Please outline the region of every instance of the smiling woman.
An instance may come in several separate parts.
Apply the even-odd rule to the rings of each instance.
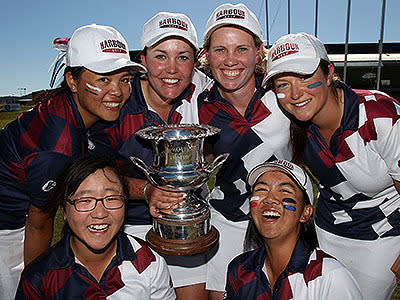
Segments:
[[[22,268],[28,264],[50,246],[53,228],[53,215],[44,212],[50,194],[57,178],[72,161],[86,154],[89,143],[87,129],[100,120],[112,121],[119,117],[120,110],[129,97],[131,71],[135,70],[144,71],[144,67],[130,60],[126,42],[120,33],[112,27],[93,24],[77,28],[68,43],[66,57],[66,68],[64,74],[64,81],[61,87],[50,92],[32,109],[21,114],[18,118],[3,128],[0,134],[0,241],[0,299],[13,299]],[[104,40],[119,41],[102,47]],[[11,247],[15,251],[8,251]]]
[[[109,169],[105,168],[97,170],[81,182],[78,188],[69,198],[65,199],[63,206],[63,214],[69,227],[74,234],[71,238],[71,247],[75,255],[81,262],[90,260],[90,252],[99,253],[103,253],[105,259],[107,252],[112,252],[110,257],[114,256],[116,243],[114,238],[122,225],[124,217],[124,205],[125,197],[122,191],[122,185],[118,183],[117,176]],[[103,272],[95,272],[95,274],[91,274],[99,281]],[[87,252],[89,257],[82,258]],[[105,262],[107,266],[109,261],[106,258]]]
[[[211,86],[212,80],[195,68],[196,56],[198,49],[197,33],[191,21],[186,15],[178,13],[160,12],[155,15],[144,24],[141,39],[142,50],[140,54],[141,63],[147,68],[147,74],[137,74],[132,81],[133,86],[130,99],[121,111],[121,115],[116,122],[96,124],[90,131],[90,138],[95,146],[91,151],[96,155],[112,155],[119,163],[123,164],[129,175],[130,193],[130,199],[127,203],[127,217],[123,231],[145,238],[146,233],[152,228],[151,214],[156,217],[161,209],[166,209],[183,200],[184,193],[172,190],[167,191],[159,189],[147,181],[145,175],[133,165],[129,157],[134,156],[141,159],[146,165],[152,165],[154,154],[146,141],[137,137],[136,133],[141,129],[152,126],[157,126],[166,124],[199,123],[197,101],[198,95],[204,90]],[[204,256],[197,255],[192,257],[183,257],[167,256],[166,260],[169,265],[174,286],[176,290],[178,299],[209,299],[204,287]]]
[[[400,163],[400,121],[399,104],[397,100],[380,91],[352,89],[338,78],[322,41],[307,33],[293,33],[281,37],[272,46],[268,58],[268,73],[263,83],[271,85],[278,95],[281,106],[293,119],[292,128],[298,131],[292,133],[296,160],[304,162],[319,182],[320,192],[316,211],[316,230],[321,249],[334,256],[346,266],[357,280],[365,300],[389,299],[396,285],[395,270],[390,270],[400,253]],[[287,49],[286,45],[295,45],[296,50]]]
[[[228,267],[228,279],[226,285],[226,291],[227,299],[256,299],[260,298],[312,300],[323,299],[362,299],[358,286],[348,270],[336,260],[320,250],[316,248],[316,237],[311,218],[312,214],[313,188],[309,177],[300,167],[285,160],[279,160],[258,165],[250,171],[247,180],[252,189],[252,195],[250,199],[251,219],[246,239],[247,245],[255,250],[249,251],[234,258]],[[250,281],[248,274],[253,274]]]
[[[291,159],[289,121],[278,106],[274,92],[262,88],[261,83],[264,75],[266,50],[263,45],[261,27],[254,13],[243,4],[234,5],[227,3],[219,6],[211,14],[206,25],[203,47],[205,51],[205,57],[201,63],[210,70],[216,81],[211,89],[203,92],[199,98],[199,114],[200,122],[222,129],[218,137],[212,140],[212,150],[216,156],[228,152],[230,156],[216,176],[216,183],[208,198],[212,207],[212,222],[221,235],[217,252],[207,263],[207,289],[211,290],[211,299],[223,299],[226,277],[226,268],[231,259],[243,251],[242,247],[248,221],[247,212],[248,191],[245,183],[247,174],[250,169],[263,161],[277,159]]]
[[[68,168],[60,179],[60,183],[54,192],[53,211],[60,205],[66,222],[67,229],[63,239],[40,257],[24,271],[17,293],[16,299],[30,299],[35,298],[46,299],[50,297],[61,299],[79,299],[84,298],[97,299],[111,296],[115,299],[125,299],[126,295],[138,299],[175,299],[175,295],[171,285],[169,273],[164,259],[147,247],[143,240],[124,234],[120,230],[124,220],[125,208],[125,200],[129,193],[128,187],[124,177],[111,161],[94,158],[82,158],[77,160]],[[52,273],[52,280],[46,280],[48,273]]]
[[[123,68],[123,69],[105,74],[98,74],[85,69],[82,70],[79,77],[74,77],[71,72],[66,72],[66,80],[72,91],[73,91],[72,96],[76,103],[86,128],[90,128],[94,123],[100,120],[113,121],[117,119],[121,109],[129,97],[131,88],[130,81],[131,75],[128,68]]]

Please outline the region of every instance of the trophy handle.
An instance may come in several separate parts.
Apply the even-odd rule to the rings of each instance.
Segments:
[[[213,162],[207,167],[209,174],[212,174],[215,170],[217,168],[221,165],[226,161],[230,154],[228,153],[223,153],[225,154],[221,154],[215,158]]]
[[[157,184],[153,179],[149,172],[146,164],[140,158],[132,156],[129,157],[129,158],[135,166],[136,166],[145,174],[147,178],[152,184],[156,186]]]

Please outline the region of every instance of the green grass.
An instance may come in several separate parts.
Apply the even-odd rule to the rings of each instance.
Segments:
[[[31,108],[27,106],[28,107],[23,107],[23,110],[17,111],[5,112],[1,111],[0,114],[0,128],[2,128],[10,122],[16,119],[19,114],[27,109]]]
[[[393,294],[392,295],[391,300],[400,300],[400,287],[398,284]]]
[[[62,236],[62,231],[64,224],[64,222],[62,214],[60,208],[57,212],[55,219],[54,228],[53,240],[52,242],[53,244],[59,240]],[[29,107],[23,107],[23,110],[19,111],[9,112],[0,112],[0,128],[2,128],[11,121],[12,121],[17,118],[17,117],[22,111],[31,108]],[[399,285],[398,285],[391,298],[391,300],[400,300],[400,289]],[[209,184],[213,185],[213,178],[211,178]]]
[[[62,237],[62,233],[65,222],[60,208],[58,210],[55,217],[54,228],[53,235],[52,244],[54,244],[59,241]]]

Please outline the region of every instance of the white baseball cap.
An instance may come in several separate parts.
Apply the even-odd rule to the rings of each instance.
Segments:
[[[270,171],[280,171],[288,175],[299,187],[306,194],[308,198],[310,203],[312,204],[314,199],[313,187],[310,179],[306,172],[302,168],[295,164],[285,160],[276,160],[271,162],[265,162],[253,168],[247,176],[247,180],[248,184],[252,187],[263,174]]]
[[[221,5],[216,8],[208,19],[204,36],[204,41],[207,41],[213,32],[220,27],[227,25],[233,25],[241,27],[249,31],[255,35],[262,41],[262,30],[258,20],[254,13],[245,5],[241,3],[234,5],[230,3],[226,3]]]
[[[181,37],[188,41],[196,50],[199,50],[198,45],[197,33],[194,26],[191,21],[186,15],[179,13],[159,12],[144,24],[141,39],[141,45],[143,50],[146,47],[150,47],[154,45],[158,42],[168,37],[174,36]]]
[[[97,73],[108,73],[125,67],[129,67],[146,73],[146,68],[143,66],[130,60],[128,45],[120,33],[115,29],[111,27],[102,25],[92,24],[90,25],[83,26],[74,31],[67,45],[66,65],[70,67],[78,67],[82,66],[91,71]]]
[[[312,35],[307,33],[295,33],[286,35],[278,39],[269,50],[268,54],[267,69],[268,73],[263,82],[263,85],[266,85],[269,79],[274,76],[281,73],[294,73],[304,75],[308,75],[314,73],[318,67],[321,59],[329,62],[329,59],[323,43],[319,39]]]

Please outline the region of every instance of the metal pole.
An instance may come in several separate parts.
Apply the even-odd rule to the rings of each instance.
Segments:
[[[269,16],[268,4],[268,0],[266,0],[266,39],[267,39],[266,41],[267,45],[266,43],[266,48],[268,49],[270,44],[269,43],[269,26],[268,19],[269,21],[268,14]]]
[[[383,45],[384,24],[385,20],[385,8],[386,0],[383,0],[382,3],[381,25],[380,31],[379,50],[378,68],[377,71],[377,85],[376,89],[379,90],[380,90],[381,72],[382,59]]]
[[[290,0],[288,0],[288,35],[290,32]]]
[[[351,0],[348,0],[347,14],[346,31],[345,50],[344,68],[343,75],[343,80],[346,84],[347,70],[347,61],[348,49],[349,31],[350,16]]]
[[[318,0],[316,0],[315,9],[315,26],[314,33],[315,37],[317,37],[317,33],[318,21]]]

